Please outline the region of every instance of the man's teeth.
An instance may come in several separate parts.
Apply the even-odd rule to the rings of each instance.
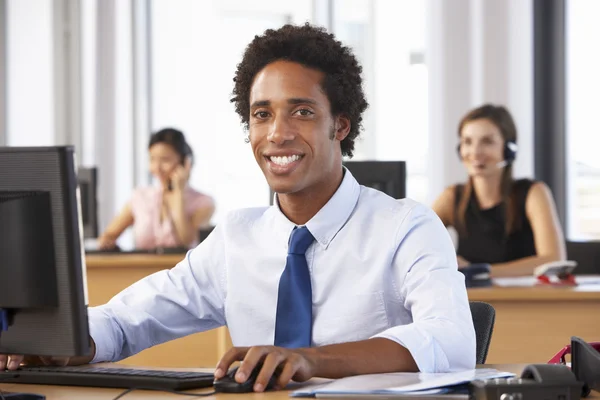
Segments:
[[[301,158],[299,155],[293,155],[289,156],[271,156],[270,159],[275,164],[283,166],[298,160]]]

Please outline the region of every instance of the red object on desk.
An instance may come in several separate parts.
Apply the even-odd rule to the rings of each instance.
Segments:
[[[552,281],[549,277],[545,275],[541,275],[537,277],[537,284],[540,285],[566,286],[577,286],[577,281],[576,283],[575,275],[571,274],[568,274],[563,276],[558,276],[559,280],[557,281]]]
[[[548,364],[566,364],[565,356],[569,354],[571,354],[571,344],[567,345],[552,357],[548,362]],[[600,352],[600,342],[590,342],[589,345],[593,347],[595,349]]]

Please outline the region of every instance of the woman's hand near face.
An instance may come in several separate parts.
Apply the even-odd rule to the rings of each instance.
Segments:
[[[171,183],[173,191],[183,191],[186,186],[190,176],[191,166],[192,163],[190,158],[186,157],[183,165],[178,164],[172,172],[170,176]]]

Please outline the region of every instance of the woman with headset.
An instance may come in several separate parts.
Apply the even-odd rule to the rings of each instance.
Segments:
[[[191,248],[197,243],[199,229],[208,226],[215,207],[213,199],[191,188],[188,183],[193,160],[193,153],[182,132],[168,128],[157,132],[150,137],[149,146],[150,171],[157,181],[156,185],[149,187],[140,187],[135,190],[129,202],[98,239],[98,245],[100,249],[116,248],[116,240],[129,226],[133,225],[136,249],[147,249],[177,247]]]
[[[534,268],[548,262],[564,260],[566,256],[564,238],[551,192],[543,182],[526,179],[512,180],[512,166],[517,150],[517,131],[512,117],[505,107],[486,104],[467,113],[460,122],[458,128],[459,140],[458,153],[469,175],[467,183],[449,186],[434,203],[433,208],[445,225],[454,227],[458,234],[457,256],[459,268],[480,263],[491,264],[491,275],[495,277],[532,275]]]

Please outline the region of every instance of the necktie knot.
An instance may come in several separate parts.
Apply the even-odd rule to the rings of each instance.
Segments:
[[[301,227],[295,227],[290,236],[289,246],[288,250],[288,254],[304,255],[311,244],[314,240],[313,236],[306,226]]]

